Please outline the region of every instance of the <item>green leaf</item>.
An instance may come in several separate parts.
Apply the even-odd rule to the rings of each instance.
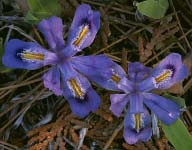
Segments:
[[[164,96],[164,97],[169,99],[173,101],[178,104],[181,109],[184,108],[186,108],[185,99],[180,97],[173,96],[167,93],[162,95]]]
[[[169,6],[168,0],[145,0],[147,1],[140,2],[136,4],[137,8],[138,11],[142,14],[155,19],[159,19],[163,17],[165,14]]]
[[[26,16],[25,15],[25,20],[30,23],[33,24],[34,24],[38,23],[41,19],[51,17],[49,16],[60,15],[61,11],[60,6],[57,0],[27,0],[29,6],[29,10]]]
[[[31,11],[28,11],[27,15],[25,17],[25,21],[33,23],[32,22],[38,23],[37,22],[40,20],[32,14]]]
[[[165,135],[174,147],[177,150],[192,150],[192,137],[183,123],[180,119],[177,119],[177,121],[173,123],[173,124],[169,126],[162,124],[162,128],[165,134]]]

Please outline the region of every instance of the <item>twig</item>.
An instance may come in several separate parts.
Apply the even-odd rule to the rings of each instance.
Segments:
[[[136,14],[133,12],[128,11],[120,8],[114,7],[109,7],[109,9],[111,9],[115,11],[116,11],[127,14],[134,15]],[[94,5],[103,7],[107,7],[106,6],[105,4],[98,3],[93,1],[85,0],[81,0],[81,1]]]
[[[13,28],[14,26],[15,25],[11,25],[10,24],[11,28],[9,28],[6,38],[4,44],[5,45],[9,39]]]
[[[18,148],[17,146],[10,144],[4,141],[1,141],[0,139],[0,148],[1,146],[2,145],[8,147],[9,147],[10,150],[13,150],[14,148],[14,150]],[[7,148],[7,150],[8,150],[8,149]]]
[[[0,92],[2,90],[8,90],[8,89],[21,87],[27,85],[37,82],[41,81],[41,79],[39,78],[37,79],[23,83],[9,86],[0,88]]]
[[[10,106],[5,110],[1,113],[0,112],[0,117],[1,117],[17,106],[17,105],[21,103],[25,100],[30,96],[41,87],[42,83],[41,83],[38,85],[26,95],[21,98],[21,99],[17,101],[12,105]]]
[[[172,43],[162,50],[155,56],[151,58],[143,64],[147,65],[145,64],[147,64],[156,58],[156,56],[159,56],[163,53],[168,49],[170,48],[178,42],[174,42]],[[185,34],[178,38],[178,40],[181,40],[182,39],[190,33],[192,32],[192,29],[188,30]]]
[[[32,38],[34,37],[32,37],[27,34],[20,28],[16,26],[8,25],[6,25],[2,27],[1,26],[0,31],[5,29],[8,28],[12,28],[12,29],[17,31],[22,35],[30,40],[34,42],[38,42],[34,39]]]
[[[40,43],[43,47],[45,47],[45,43],[37,30],[33,25],[32,29],[34,32]]]
[[[124,123],[123,125],[123,121],[122,123],[118,125],[118,126],[113,133],[111,137],[107,142],[104,147],[103,150],[107,150],[110,146],[113,141],[117,135],[123,127]]]
[[[121,38],[113,42],[106,47],[105,47],[101,49],[95,53],[93,54],[96,55],[102,52],[115,45],[119,43],[128,38],[129,38],[129,35],[126,35]]]
[[[9,21],[7,22],[14,21],[24,21],[24,17],[12,16],[0,16],[0,20],[3,21]]]
[[[124,48],[123,47],[122,54],[122,61],[121,59],[122,64],[122,68],[127,72],[128,71],[127,68],[128,68],[127,65],[127,60],[128,50]]]
[[[14,121],[18,116],[19,118],[19,114],[20,115],[25,111],[30,108],[31,105],[37,100],[40,95],[41,97],[41,94],[47,89],[43,89],[34,97],[35,98],[31,101],[23,108],[12,118],[10,119],[8,123],[7,123],[1,128],[0,129],[0,134]]]
[[[192,79],[191,79],[185,84],[184,89],[184,90],[183,94],[191,88],[192,84]]]
[[[182,35],[184,35],[184,38],[191,52],[192,50],[192,48],[186,36],[185,35],[185,34],[182,27],[177,13],[176,12],[175,8],[173,4],[173,2],[174,1],[170,0],[170,3],[175,14],[179,27],[181,31]]]
[[[76,145],[64,136],[63,135],[63,139],[76,150],[77,150],[77,149]]]

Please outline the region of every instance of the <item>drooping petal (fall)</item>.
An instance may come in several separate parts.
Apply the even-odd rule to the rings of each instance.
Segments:
[[[50,64],[55,64],[57,60],[57,58],[55,54],[50,52],[43,48],[38,44],[33,42],[25,42],[21,40],[17,39],[12,39],[6,44],[5,49],[4,56],[3,54],[2,60],[3,64],[8,67],[13,68],[18,68],[32,70],[37,69],[43,66]]]
[[[142,130],[142,131],[138,133],[136,131],[129,129],[131,128],[125,127],[124,128],[123,134],[125,141],[129,144],[134,144],[138,142],[139,141],[147,142],[151,137],[152,133],[152,131],[151,127],[147,127]]]
[[[124,134],[123,132],[124,138],[128,144],[134,144],[139,141],[143,141],[145,142],[149,140],[152,134],[151,123],[151,119],[148,111],[145,109],[143,113],[136,113],[138,114],[131,113],[128,109],[126,116],[125,115],[124,126]]]
[[[149,93],[145,93],[143,94],[145,99],[144,100],[145,105],[158,117],[161,121],[167,125],[169,125],[171,124],[178,119],[179,115],[180,115],[179,106],[174,102],[161,96],[160,96],[153,94]]]
[[[71,56],[85,48],[91,45],[100,27],[100,13],[97,11],[93,11],[90,6],[86,4],[81,4],[77,9],[75,13],[75,15],[69,31],[69,35],[66,46],[63,52],[64,55],[67,56]]]
[[[111,94],[110,96],[111,106],[110,104],[110,109],[113,113],[115,116],[119,117],[123,111],[126,107],[127,103],[129,102],[129,98],[128,98],[127,94]]]
[[[52,66],[43,76],[44,86],[50,90],[53,91],[54,94],[58,96],[61,95],[62,95],[63,91],[61,85],[62,81],[61,83],[61,78],[60,71],[57,66]]]
[[[152,70],[152,74],[151,75],[153,79],[153,84],[154,84],[156,88],[163,89],[169,88],[171,86],[177,82],[183,80],[187,75],[187,70],[186,66],[184,66],[182,62],[181,55],[176,53],[171,53],[160,62],[159,65]]]
[[[78,116],[82,118],[86,116],[91,112],[95,112],[98,108],[100,105],[100,98],[98,94],[90,87],[87,91],[84,97],[84,99],[79,99],[72,96],[66,95],[67,90],[64,90],[64,95],[66,99],[67,99],[69,103],[73,113]]]
[[[89,114],[91,112],[92,112],[96,111],[100,104],[100,98],[97,93],[93,90],[88,80],[82,75],[77,72],[68,64],[69,65],[63,64],[65,65],[60,66],[62,74],[63,88],[63,94],[66,99],[69,103],[73,113],[78,116],[82,118]]]
[[[65,83],[70,91],[68,94],[72,96],[72,95],[77,98],[83,99],[85,95],[87,92],[87,91],[91,86],[89,82],[86,77],[82,75],[75,70],[74,70],[72,66],[69,62],[65,62],[65,63],[59,65],[59,67],[61,71],[61,75],[63,83],[64,85]]]
[[[41,21],[38,25],[38,29],[40,30],[47,42],[49,46],[52,50],[57,51],[62,50],[64,48],[63,29],[64,28],[61,18],[54,16],[50,17],[51,18],[41,20]]]
[[[126,75],[122,68],[107,57],[104,55],[98,55],[96,56],[81,56],[73,57],[71,61],[71,62],[76,70],[81,73],[88,77],[89,79],[102,87],[111,90],[118,90],[118,89],[117,85],[121,78]]]

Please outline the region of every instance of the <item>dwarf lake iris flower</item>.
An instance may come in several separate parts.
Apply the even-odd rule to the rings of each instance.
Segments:
[[[168,88],[177,82],[183,80],[187,75],[187,71],[186,67],[182,63],[181,56],[176,53],[172,53],[165,58],[153,69],[143,66],[140,62],[128,63],[128,72],[129,80],[125,77],[119,81],[118,86],[125,94],[111,94],[110,98],[111,102],[110,110],[117,116],[119,117],[127,105],[128,103],[127,113],[125,117],[124,124],[125,128],[124,129],[124,137],[128,144],[135,144],[138,140],[142,141],[146,141],[150,139],[152,131],[150,123],[151,122],[149,114],[147,109],[151,110],[164,124],[169,125],[173,123],[180,115],[179,107],[177,104],[170,100],[155,94],[149,93],[152,89],[164,89]]]
[[[18,39],[12,39],[7,43],[5,48],[5,52],[2,59],[4,65],[11,68],[19,68],[31,70],[34,70],[47,65],[51,66],[47,72],[43,76],[44,86],[49,89],[52,90],[55,95],[63,95],[67,99],[74,114],[80,117],[85,117],[90,111],[96,111],[99,106],[100,102],[100,98],[91,85],[88,79],[92,81],[101,86],[110,90],[118,90],[116,83],[121,78],[125,76],[125,72],[116,64],[104,55],[90,56],[73,56],[77,53],[81,51],[85,48],[91,45],[100,27],[100,13],[92,10],[90,6],[86,4],[81,4],[77,9],[72,23],[68,35],[68,39],[66,44],[64,44],[63,33],[63,24],[61,19],[57,17],[53,16],[48,19],[44,19],[38,24],[38,28],[41,32],[45,39],[51,51],[44,48],[37,43],[33,42],[25,42]]]

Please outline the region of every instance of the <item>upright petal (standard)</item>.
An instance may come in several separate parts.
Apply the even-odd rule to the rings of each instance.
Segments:
[[[119,117],[123,111],[126,107],[127,103],[129,102],[129,98],[128,98],[127,94],[111,94],[110,96],[111,106],[110,104],[110,109],[113,113],[115,116]]]
[[[61,18],[54,16],[51,17],[47,19],[44,19],[38,24],[38,28],[41,32],[46,40],[50,48],[54,51],[58,51],[63,49],[64,48],[63,29],[64,28],[63,25]]]
[[[142,63],[136,62],[131,62],[133,63],[129,63],[128,66],[128,73],[130,80],[139,82],[146,78],[147,77],[148,77],[151,71],[151,68],[147,67],[145,67]]]
[[[58,96],[63,94],[62,85],[61,86],[62,81],[61,83],[60,71],[58,67],[56,66],[52,66],[43,76],[43,78],[44,86],[50,90],[53,91],[54,94]]]

